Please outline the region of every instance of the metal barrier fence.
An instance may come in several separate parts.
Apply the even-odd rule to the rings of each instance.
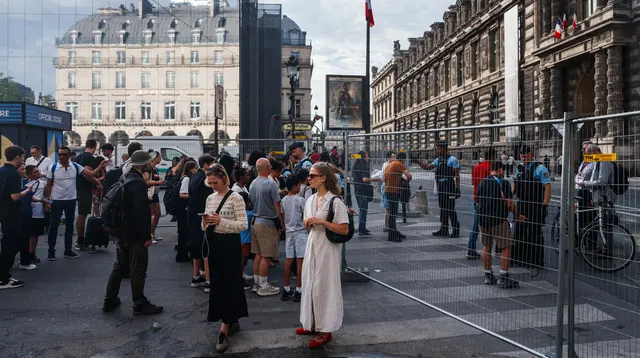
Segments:
[[[345,264],[347,270],[360,272],[359,267],[368,267],[370,279],[398,293],[538,357],[563,356],[563,352],[582,357],[638,356],[640,352],[640,263],[635,250],[640,231],[639,218],[640,166],[640,129],[633,118],[640,112],[572,120],[569,114],[559,120],[437,129],[379,134],[351,135],[347,137],[345,155],[350,171],[348,196],[359,206],[361,224],[356,221],[356,237],[346,245]],[[504,162],[504,170],[485,180],[475,200],[474,188],[488,173],[476,178],[471,174],[489,170],[491,160],[484,153],[492,148],[497,154],[493,161]],[[503,198],[509,198],[513,188],[519,220],[502,209]],[[370,300],[396,301],[397,295],[364,291]],[[597,144],[587,149],[595,162],[583,163],[582,141],[590,140]],[[623,172],[624,167],[630,175],[629,188],[623,194],[618,180]],[[447,155],[437,155],[435,147],[439,140],[449,140]],[[368,194],[363,178],[369,178],[374,188],[373,199]],[[440,180],[458,174],[446,167],[459,169],[459,192],[455,180]],[[389,150],[403,163],[387,164]],[[417,319],[430,318],[429,309],[415,312]],[[520,151],[524,144],[531,148],[532,160]],[[413,177],[407,184],[400,176],[405,169]],[[598,147],[604,153],[617,153],[617,158],[598,155]],[[519,168],[520,156],[533,164]],[[478,257],[481,250],[488,254],[485,263]],[[574,195],[582,197],[578,207],[574,208]],[[364,163],[364,151],[369,153],[369,164]],[[480,228],[475,228],[474,220],[480,220]],[[440,156],[436,165],[429,165]],[[487,263],[493,274],[484,268]]]

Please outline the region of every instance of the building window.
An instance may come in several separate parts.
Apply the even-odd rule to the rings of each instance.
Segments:
[[[224,85],[224,74],[221,72],[216,72],[215,75],[215,85],[225,86]]]
[[[144,120],[151,120],[151,102],[142,102],[141,107],[141,119]]]
[[[115,104],[115,119],[118,120],[126,120],[126,103],[123,101],[117,101]]]
[[[444,77],[445,92],[449,92],[450,88],[450,61],[448,58],[444,63]]]
[[[146,89],[150,88],[150,72],[142,72],[141,75],[141,88]]]
[[[476,126],[480,124],[480,107],[479,100],[475,100],[473,104],[472,111],[472,126]],[[475,145],[480,143],[480,131],[476,129],[473,130],[472,144]]]
[[[195,32],[193,33],[192,34],[192,43],[195,44],[199,44],[200,42],[201,37],[201,33],[199,32]]]
[[[499,66],[498,66],[500,55],[500,42],[499,33],[498,29],[495,29],[490,32],[489,36],[490,46],[490,71],[493,72],[497,70]]]
[[[199,72],[197,71],[192,71],[191,74],[190,78],[191,80],[191,88],[198,88],[199,86]]]
[[[175,52],[173,51],[168,51],[167,54],[167,59],[166,63],[170,65],[175,63]]]
[[[194,102],[192,101],[190,105],[190,118],[193,119],[199,119],[200,117],[200,102]]]
[[[478,79],[477,78],[479,74],[480,63],[478,49],[478,42],[476,41],[471,44],[471,72],[472,80]]]
[[[199,64],[200,62],[200,60],[199,51],[191,51],[191,55],[190,62],[192,64]]]
[[[435,66],[433,72],[434,87],[434,91],[433,95],[434,97],[438,97],[439,95],[440,86],[439,77],[439,72],[440,68],[439,66]]]
[[[148,51],[143,51],[142,54],[142,64],[145,65],[149,65],[150,63],[150,52]]]
[[[582,9],[582,19],[585,19],[591,16],[595,11],[597,7],[597,0],[583,0],[581,1]]]
[[[124,51],[117,51],[117,63],[118,65],[122,65],[126,64],[126,52]]]
[[[71,65],[75,65],[76,63],[76,52],[74,51],[69,51],[68,54],[68,64]]]
[[[463,85],[463,55],[462,51],[461,51],[457,53],[456,62],[456,70],[457,82],[457,86],[460,87]]]
[[[153,33],[149,32],[145,32],[143,38],[143,44],[147,45],[152,43],[152,37]]]
[[[92,54],[92,62],[94,65],[103,63],[102,62],[102,53],[99,51],[93,51]]]
[[[223,29],[220,29],[216,30],[216,43],[219,44],[224,44],[225,40],[226,31]]]
[[[101,73],[99,72],[93,72],[92,75],[92,89],[101,89]]]
[[[169,32],[169,39],[171,44],[175,44],[176,42],[176,33],[174,32]]]
[[[462,127],[463,125],[462,117],[463,113],[463,108],[462,104],[459,104],[457,110],[456,127]],[[457,137],[456,142],[457,146],[460,146],[464,144],[464,134],[462,130],[458,130],[457,133]]]
[[[95,120],[102,120],[102,103],[92,103],[92,119]]]
[[[76,88],[76,72],[69,72],[68,75],[68,88],[72,89],[75,88]]]
[[[175,88],[175,72],[169,71],[167,72],[166,73],[166,77],[165,86],[167,89],[171,89]]]
[[[225,64],[224,63],[224,55],[223,51],[217,50],[215,51],[214,52],[214,64],[219,65]]]
[[[101,45],[102,43],[102,36],[103,36],[102,32],[98,32],[100,33],[94,33],[94,45]]]
[[[71,44],[73,45],[77,45],[77,41],[78,35],[76,33],[72,33],[74,34],[71,34]]]
[[[120,71],[116,72],[116,88],[125,88],[126,86],[126,81],[125,72],[123,71]]]
[[[295,102],[295,116],[296,118],[300,118],[301,116],[301,101],[300,99],[296,99]]]
[[[300,52],[296,51],[294,52],[293,50],[291,53],[291,56],[293,56],[297,58],[299,61],[300,57]]]
[[[164,105],[164,119],[167,120],[175,120],[175,101],[166,101]]]
[[[65,104],[65,108],[66,112],[68,112],[72,114],[72,120],[77,120],[78,102],[68,102]]]

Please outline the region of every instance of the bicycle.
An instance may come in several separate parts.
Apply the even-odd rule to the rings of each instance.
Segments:
[[[625,268],[635,259],[636,251],[635,239],[628,229],[620,224],[613,203],[606,199],[595,207],[580,209],[578,204],[581,197],[575,197],[574,202],[576,221],[575,250],[590,267],[602,272],[616,272]],[[552,234],[552,243],[557,253],[560,253],[560,223],[561,208],[553,219]],[[580,214],[597,211],[597,217],[590,223],[581,229]],[[564,252],[565,256],[568,251],[569,232],[566,232],[567,241]],[[569,231],[567,212],[566,219],[566,226]],[[621,255],[615,255],[620,252],[624,253]],[[612,265],[603,266],[607,263]]]

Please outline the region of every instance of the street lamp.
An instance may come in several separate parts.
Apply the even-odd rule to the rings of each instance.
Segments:
[[[295,106],[295,90],[298,85],[299,77],[299,70],[300,70],[298,58],[292,54],[284,65],[286,68],[287,74],[289,81],[291,92],[290,99],[291,105],[289,113],[291,118],[292,127],[291,130],[292,135],[292,139],[295,139],[295,121],[296,117]]]
[[[323,116],[318,115],[318,111],[319,109],[317,105],[314,108],[315,114],[314,118],[314,122],[318,121],[321,123],[322,129],[323,130],[318,129],[315,125],[315,122],[313,128],[317,129],[316,130],[316,133],[320,138],[322,142],[323,147],[324,145],[324,140],[325,136],[324,131],[324,120]]]

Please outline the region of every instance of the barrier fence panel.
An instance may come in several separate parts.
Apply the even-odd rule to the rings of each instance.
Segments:
[[[433,325],[451,335],[472,334],[465,325],[479,329],[506,342],[505,351],[520,349],[536,356],[545,357],[573,350],[581,357],[636,356],[640,351],[638,261],[634,254],[637,225],[633,220],[637,214],[635,177],[640,160],[624,151],[640,142],[632,134],[597,140],[602,153],[618,153],[617,166],[628,168],[632,174],[629,191],[616,197],[615,210],[603,206],[604,222],[588,216],[588,231],[575,229],[585,225],[582,212],[578,212],[578,221],[569,219],[573,212],[573,200],[564,200],[565,215],[561,215],[562,198],[570,198],[575,191],[574,174],[583,169],[581,143],[593,137],[593,120],[578,130],[580,120],[572,121],[568,115],[565,119],[505,125],[489,125],[404,132],[348,136],[346,147],[354,207],[360,214],[356,221],[356,236],[346,247],[347,269],[368,267],[371,279],[395,291],[386,293],[362,292],[392,304],[401,299],[395,292],[457,319],[462,325],[455,328],[434,317],[434,311],[412,308],[423,326]],[[597,175],[585,182],[584,187],[597,194]],[[592,169],[613,167],[611,162],[588,163]],[[438,141],[448,141],[447,151],[437,152]],[[601,237],[590,247],[587,237]],[[612,158],[603,155],[589,158],[600,161]],[[509,208],[504,200],[512,197],[514,206]],[[474,200],[474,183],[481,189]],[[373,197],[370,192],[366,181],[373,185]]]

